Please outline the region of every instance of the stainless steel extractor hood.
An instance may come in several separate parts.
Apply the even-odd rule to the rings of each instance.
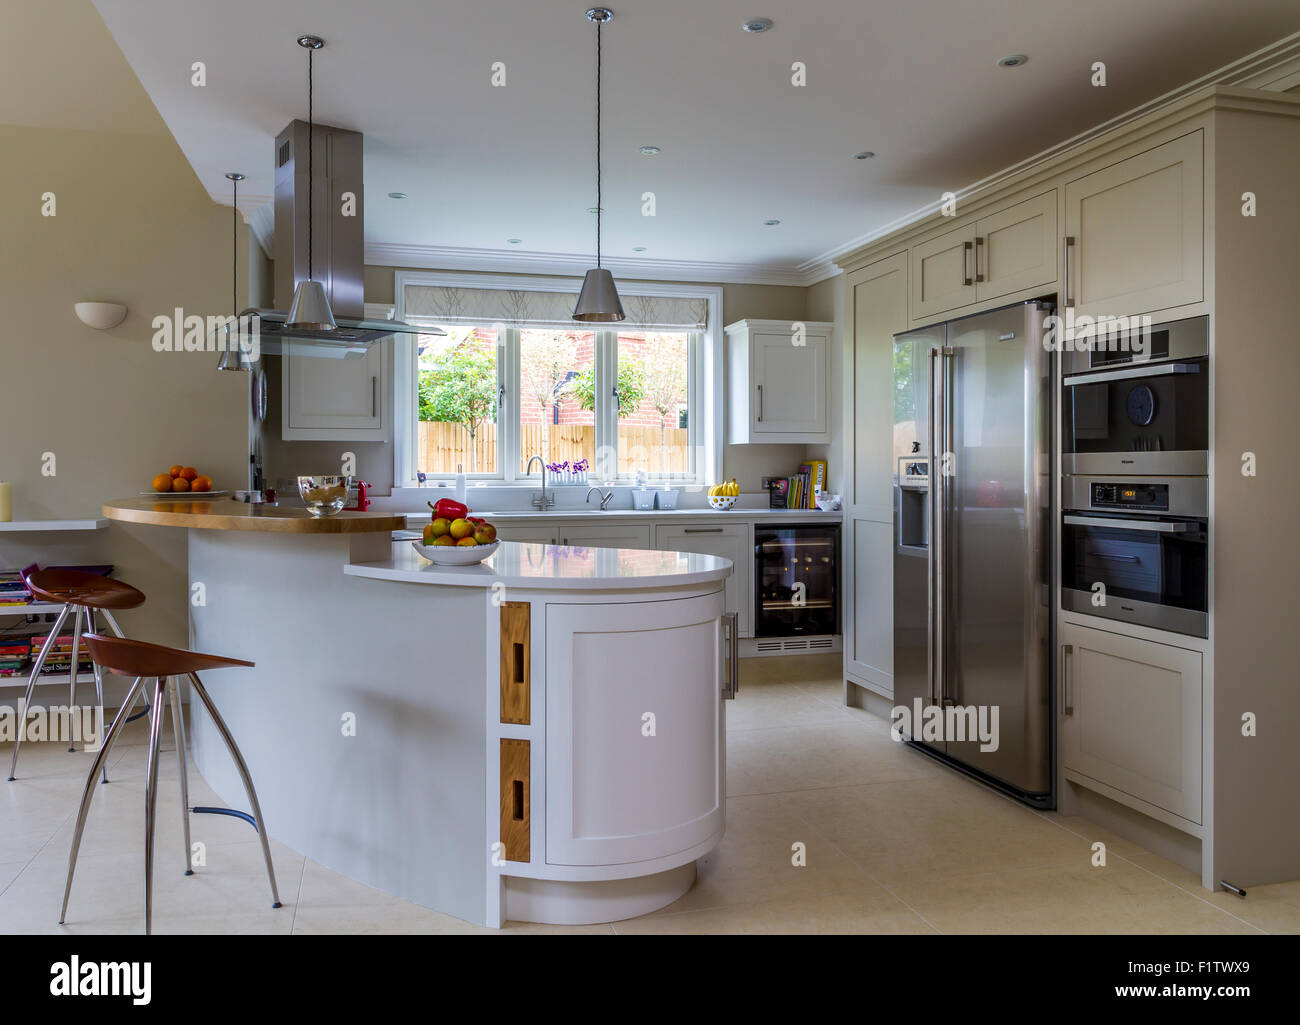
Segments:
[[[311,265],[312,279],[322,284],[338,325],[330,331],[286,327],[287,314],[298,283],[308,278],[308,123],[294,119],[275,138],[274,247],[274,310],[251,308],[244,313],[256,317],[262,353],[336,357],[362,356],[375,342],[400,334],[442,334],[436,327],[418,327],[393,320],[366,319],[364,313],[364,203],[362,134],[319,124],[312,125],[314,188]]]

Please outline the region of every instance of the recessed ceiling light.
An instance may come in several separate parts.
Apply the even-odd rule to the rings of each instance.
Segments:
[[[764,226],[775,226],[780,224],[782,222],[778,219],[767,219],[762,222]]]
[[[1029,59],[1027,55],[1021,54],[1011,54],[1001,58],[996,62],[997,66],[1011,68],[1018,67],[1026,63]]]
[[[772,20],[767,18],[754,18],[746,21],[741,25],[744,32],[751,33],[761,33],[770,30],[774,24]]]
[[[521,244],[523,239],[511,237],[506,240],[508,244],[514,245]]]
[[[642,252],[646,251],[647,247],[645,246],[634,246],[631,251],[638,252]]]
[[[407,198],[407,194],[402,192],[389,192],[387,194],[389,198],[399,200]]]
[[[648,156],[658,155],[661,151],[660,147],[653,145],[644,145],[639,148],[639,152],[643,155]]]
[[[872,151],[860,151],[853,155],[856,160],[864,160],[873,158],[876,154]]]

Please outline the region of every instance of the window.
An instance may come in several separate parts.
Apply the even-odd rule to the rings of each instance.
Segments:
[[[576,290],[557,292],[555,280],[400,272],[396,272],[397,316],[411,324],[435,326],[444,334],[398,336],[395,453],[397,486],[414,486],[418,472],[435,479],[462,472],[485,483],[529,483],[540,474],[527,470],[534,455],[550,466],[586,466],[592,482],[631,483],[642,470],[652,479],[704,484],[720,471],[721,441],[720,288],[700,286],[621,285],[628,321],[594,329],[570,319]]]

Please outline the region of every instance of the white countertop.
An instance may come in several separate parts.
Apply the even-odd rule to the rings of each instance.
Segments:
[[[732,573],[732,562],[726,558],[697,553],[502,542],[496,552],[481,564],[464,567],[437,566],[424,559],[407,540],[392,544],[392,556],[388,560],[348,564],[343,571],[348,575],[401,582],[488,588],[496,584],[526,588],[581,590],[618,590],[675,587],[721,581]]]
[[[736,507],[723,511],[706,508],[682,508],[671,510],[654,510],[614,509],[600,511],[591,506],[568,509],[548,509],[545,513],[534,510],[482,510],[471,505],[471,515],[481,516],[491,522],[512,521],[580,520],[585,521],[620,520],[654,520],[684,518],[717,519],[736,521],[769,521],[774,522],[817,521],[840,522],[843,517],[843,511],[799,510]],[[427,508],[407,511],[406,515],[422,526],[423,519],[431,514]]]

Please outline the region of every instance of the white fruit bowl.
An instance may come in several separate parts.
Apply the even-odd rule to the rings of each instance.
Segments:
[[[720,511],[730,510],[736,504],[738,496],[708,496],[708,501],[711,508]]]
[[[501,541],[496,541],[487,545],[465,546],[426,546],[422,542],[412,540],[412,545],[421,556],[438,565],[451,566],[466,566],[480,563],[492,555],[499,548]]]

